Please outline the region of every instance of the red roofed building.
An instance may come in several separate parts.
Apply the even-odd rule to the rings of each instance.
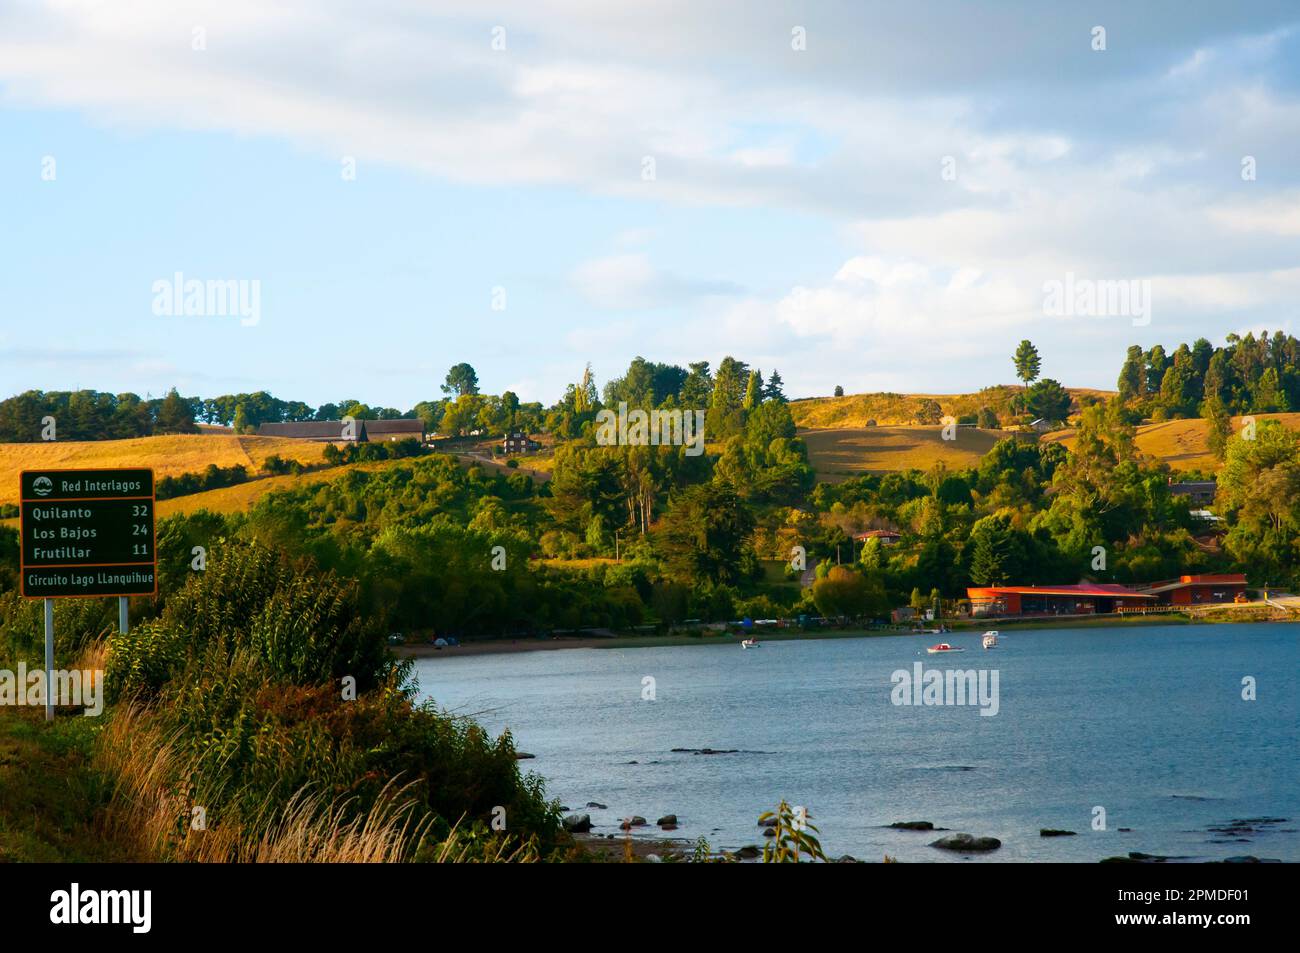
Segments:
[[[1132,586],[1113,584],[1081,583],[1076,585],[972,587],[967,589],[973,616],[1053,615],[1107,613],[1163,605],[1195,605],[1232,602],[1247,586],[1246,577],[1240,574],[1183,576],[1178,579]]]
[[[1247,588],[1247,580],[1243,574],[1212,574],[1208,575],[1184,575],[1175,580],[1150,583],[1134,587],[1138,591],[1155,595],[1160,604],[1179,605],[1193,605],[1232,602],[1238,594]]]
[[[1051,615],[1109,613],[1128,608],[1140,608],[1157,604],[1157,596],[1139,592],[1118,584],[1081,583],[1076,585],[1044,586],[1010,586],[967,588],[973,615]]]

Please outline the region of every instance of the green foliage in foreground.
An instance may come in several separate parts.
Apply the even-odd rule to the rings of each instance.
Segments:
[[[440,713],[432,704],[416,705],[407,664],[391,658],[381,633],[359,613],[356,585],[305,565],[291,566],[283,555],[255,544],[229,545],[171,597],[161,616],[108,640],[107,682],[114,703],[148,703],[191,774],[175,781],[184,790],[202,792],[210,817],[237,817],[244,826],[273,823],[276,811],[305,789],[333,803],[345,798],[349,811],[364,814],[394,779],[422,804],[432,821],[431,834],[444,837],[453,825],[490,824],[495,807],[504,807],[510,837],[553,839],[559,822],[555,805],[546,802],[540,778],[520,775],[510,734],[494,739],[473,721]]]

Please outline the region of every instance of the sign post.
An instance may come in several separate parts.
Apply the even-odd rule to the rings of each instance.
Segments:
[[[53,614],[54,604],[52,598],[44,598],[44,659],[46,679],[45,706],[45,715],[46,721],[52,721],[54,717],[54,694],[55,686],[54,663],[54,623]]]
[[[21,590],[24,597],[44,599],[46,692],[46,719],[53,719],[55,685],[53,603],[54,598],[118,596],[119,602],[119,632],[127,632],[128,596],[157,594],[154,472],[150,469],[80,469],[23,471],[20,475],[21,543]]]

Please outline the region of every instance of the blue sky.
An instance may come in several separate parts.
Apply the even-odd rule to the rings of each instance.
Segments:
[[[875,390],[953,392],[1010,380],[1013,346],[1025,336],[1039,344],[1045,373],[1073,386],[1112,386],[1125,348],[1266,328],[1300,333],[1300,10],[1289,4],[1074,4],[649,4],[529,3],[141,2],[125,7],[86,0],[0,4],[0,390],[88,388],[211,395],[259,389],[315,404],[348,396],[402,409],[435,395],[448,365],[474,363],[485,388],[551,403],[589,360],[602,383],[636,355],[681,363],[731,354],[784,377],[792,396]],[[1065,277],[1151,281],[1151,323],[1045,314],[1042,284]],[[179,271],[187,278],[260,281],[262,317],[154,315],[152,284]],[[1096,25],[1106,28],[1106,50],[1091,49]],[[1242,180],[1243,157],[1255,159],[1257,178]],[[796,27],[806,31],[806,50],[791,49]],[[356,160],[355,181],[341,175],[345,156]]]

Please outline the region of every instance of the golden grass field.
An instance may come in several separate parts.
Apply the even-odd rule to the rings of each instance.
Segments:
[[[979,460],[1007,432],[963,427],[957,429],[955,441],[944,441],[939,426],[892,427],[880,426],[801,431],[799,435],[807,444],[810,460],[820,481],[836,483],[867,473],[877,473],[915,468],[925,471],[941,460],[953,470],[977,465]]]
[[[907,426],[915,422],[918,405],[922,400],[931,399],[939,403],[943,413],[958,417],[976,414],[985,405],[1005,419],[1009,412],[1009,399],[1022,388],[1008,385],[999,385],[976,393],[964,394],[907,394],[873,393],[797,400],[790,403],[791,412],[797,427],[817,429],[865,427],[870,419],[881,425]],[[1076,400],[1083,396],[1108,397],[1113,393],[1087,388],[1066,388]]]
[[[1147,456],[1166,462],[1172,469],[1212,471],[1218,468],[1219,462],[1211,453],[1208,442],[1208,422],[1201,418],[1166,421],[1142,425],[1137,428],[1136,443],[1138,450]],[[1278,420],[1291,429],[1300,431],[1300,413],[1254,414],[1257,423],[1270,418]],[[1042,436],[1043,441],[1059,441],[1068,448],[1073,446],[1075,438],[1072,431],[1058,431]],[[1232,424],[1234,431],[1241,431],[1242,417],[1233,417]]]
[[[279,437],[240,436],[208,433],[188,435],[169,435],[106,441],[55,441],[0,445],[0,503],[16,503],[19,498],[19,473],[24,469],[152,467],[157,478],[201,471],[211,463],[223,467],[244,465],[252,476],[259,471],[267,457],[274,455],[308,465],[322,463],[325,444]]]

